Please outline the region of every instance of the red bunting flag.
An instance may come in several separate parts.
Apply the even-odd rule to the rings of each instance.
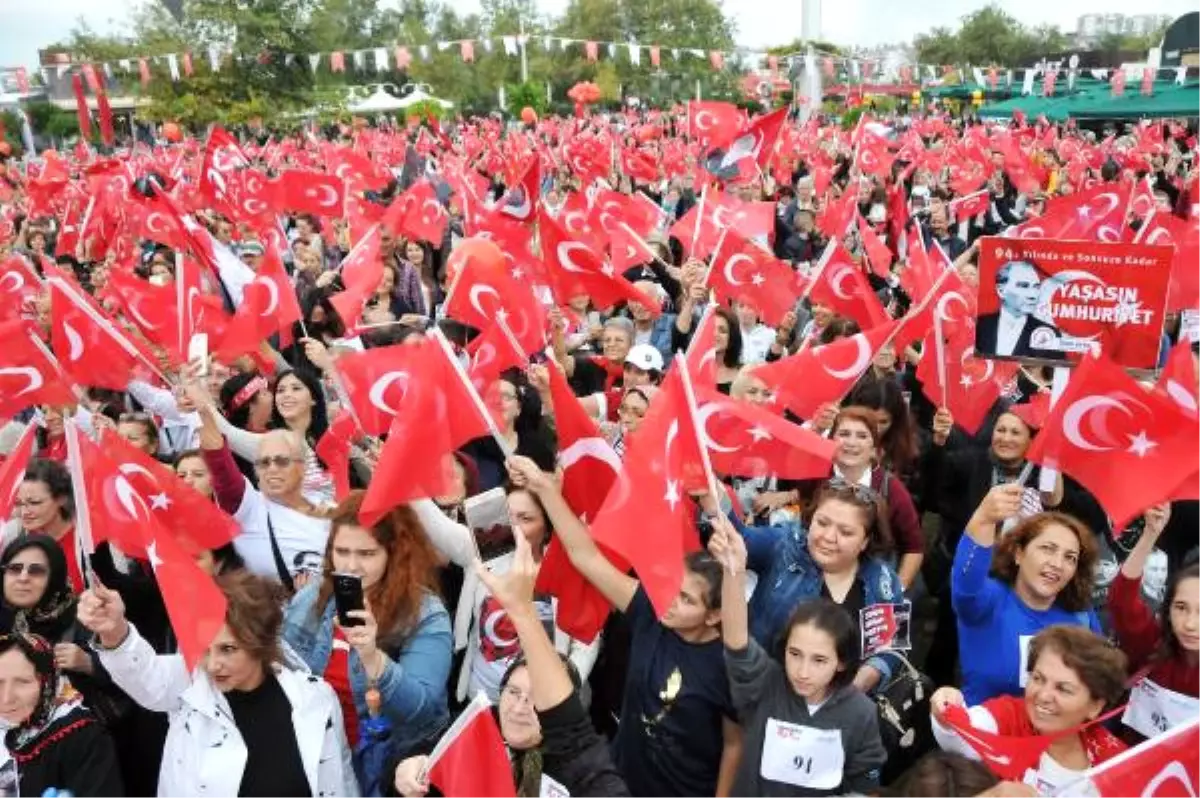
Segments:
[[[724,56],[722,52],[718,51],[710,51],[709,56],[710,64],[714,70],[718,71],[722,69],[724,65]]]
[[[656,46],[651,46],[649,49],[649,56],[651,65],[656,68],[659,68],[660,64],[660,55],[661,57],[660,47]]]
[[[1154,83],[1156,76],[1156,70],[1151,67],[1147,66],[1143,67],[1140,90],[1141,96],[1152,96],[1154,93]]]
[[[28,94],[30,90],[27,71],[25,67],[17,67],[15,71],[17,86],[20,93],[24,94]]]
[[[585,53],[586,57],[589,62],[595,62],[598,57],[598,43],[594,41],[585,41]]]
[[[330,70],[334,73],[341,73],[345,72],[345,59],[343,51],[335,51],[330,54]]]
[[[411,54],[407,47],[397,46],[394,51],[394,60],[397,70],[401,71],[405,71],[411,63]]]
[[[464,40],[460,42],[460,54],[463,61],[467,63],[471,63],[475,61],[474,48],[474,42],[470,40]]]
[[[1112,96],[1123,96],[1125,92],[1127,77],[1123,68],[1117,68],[1114,73],[1111,79],[1111,92]]]
[[[190,52],[184,52],[182,55],[182,66],[184,75],[188,77],[192,76],[194,72],[192,57]]]
[[[150,83],[151,76],[148,59],[144,58],[138,59],[140,80],[144,88]]]

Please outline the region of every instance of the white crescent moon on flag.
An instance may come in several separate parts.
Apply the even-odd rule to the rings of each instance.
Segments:
[[[268,308],[260,314],[263,317],[269,317],[277,311],[279,303],[279,292],[278,287],[272,279],[259,279],[254,281],[266,288],[269,296]]]
[[[15,366],[0,368],[0,376],[5,375],[19,375],[28,378],[28,384],[19,391],[12,395],[16,397],[32,392],[40,388],[44,384],[44,380],[40,372],[36,368],[28,367]]]
[[[436,200],[426,199],[422,204],[422,218],[428,223],[435,221],[441,217],[441,207]],[[424,211],[425,207],[432,207],[433,211],[432,216],[425,216]]]
[[[507,617],[507,611],[503,609],[497,609],[489,614],[484,621],[484,635],[490,640],[499,648],[507,649],[517,645],[519,641],[515,638],[510,639],[506,638],[502,638],[497,635],[496,626],[503,618]],[[521,534],[518,530],[516,534]]]
[[[83,354],[84,350],[84,346],[82,338],[78,332],[74,329],[68,321],[63,321],[63,330],[69,344],[68,359],[71,362],[78,361]]]
[[[158,486],[158,482],[154,474],[148,469],[140,464],[127,462],[119,465],[118,470],[127,477],[136,474],[144,474],[150,481],[153,485]]]
[[[587,437],[578,439],[560,452],[558,458],[559,465],[566,470],[586,456],[600,461],[609,466],[615,474],[621,471],[622,463],[615,451],[604,439],[597,437]]]
[[[497,359],[497,352],[495,346],[489,342],[484,342],[479,348],[472,359],[471,368],[475,369],[493,362]]]
[[[1185,387],[1175,380],[1168,379],[1165,386],[1166,393],[1182,408],[1189,411],[1194,414],[1199,410],[1195,396]]]
[[[1112,446],[1098,445],[1086,439],[1080,430],[1080,424],[1087,414],[1097,409],[1106,407],[1119,409],[1128,415],[1132,415],[1128,409],[1120,402],[1108,396],[1089,396],[1076,401],[1067,410],[1063,417],[1063,425],[1064,433],[1070,442],[1078,448],[1098,452],[1111,450]]]
[[[732,286],[740,286],[744,284],[734,277],[733,270],[734,264],[742,260],[753,263],[753,259],[746,255],[741,253],[736,253],[726,261],[723,271],[723,274],[727,282]]]
[[[579,242],[565,241],[558,244],[556,252],[560,263],[565,270],[578,273],[588,273],[588,270],[582,268],[575,264],[571,257],[571,252],[578,250],[587,250],[586,246]]]
[[[843,283],[847,277],[852,275],[852,268],[845,264],[841,264],[838,270],[830,279],[830,284],[835,295],[839,298],[845,300],[850,300],[853,298],[844,290]]]
[[[305,193],[309,198],[317,199],[317,203],[323,207],[332,208],[338,204],[338,198],[336,190],[332,187],[328,185],[320,184],[306,188]],[[318,199],[318,192],[320,196]]]
[[[491,285],[480,283],[472,286],[468,295],[471,306],[481,315],[486,316],[489,314],[481,307],[481,296],[488,294],[496,297],[498,304],[500,300],[498,292]]]
[[[720,402],[713,401],[698,407],[697,418],[697,423],[703,437],[705,446],[714,451],[722,453],[731,453],[739,451],[741,447],[732,447],[719,445],[709,432],[707,424],[712,415],[720,411]]]
[[[575,219],[584,219],[584,215],[579,211],[570,211],[563,216],[563,222],[564,226],[568,231],[573,233],[580,232],[585,229],[584,225],[575,226],[572,222]]]
[[[951,301],[956,301],[963,306],[966,311],[970,309],[964,297],[956,291],[951,291],[942,295],[935,306],[935,310],[939,318],[944,322],[949,323],[954,320],[946,313],[946,311]]]
[[[514,191],[519,193],[521,200],[520,204],[513,206],[508,204],[508,199],[506,198],[502,206],[501,211],[506,214],[522,221],[528,218],[532,210],[531,200],[523,186],[518,186]]]
[[[705,118],[716,119],[711,112],[707,110],[699,110],[695,116],[694,120],[696,128],[700,131],[706,131],[712,127],[712,123],[703,121]]]
[[[150,520],[151,513],[140,493],[134,488],[125,476],[117,476],[113,483],[116,497],[132,521],[136,521],[140,519]],[[138,512],[137,507],[141,507],[141,513]]]
[[[139,294],[127,305],[131,315],[135,317],[139,325],[145,329],[153,330],[159,327],[149,321],[140,310],[140,303],[142,298]]]
[[[23,275],[14,271],[9,271],[0,276],[0,287],[2,287],[10,282],[10,278],[13,285],[12,289],[6,289],[6,293],[16,293],[25,287],[25,281]]]
[[[871,359],[871,350],[868,342],[864,334],[858,333],[851,337],[856,343],[856,356],[850,367],[846,369],[831,369],[818,355],[817,357],[823,368],[829,375],[841,380],[847,380],[856,378],[865,370]]]
[[[401,383],[406,394],[409,373],[401,371],[389,371],[377,379],[372,385],[368,392],[368,398],[371,404],[381,411],[389,415],[396,415],[396,409],[386,404],[384,400],[384,395],[392,383]]]

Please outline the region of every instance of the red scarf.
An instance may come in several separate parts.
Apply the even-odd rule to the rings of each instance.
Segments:
[[[623,397],[623,390],[620,384],[623,378],[624,370],[624,363],[614,363],[605,357],[601,356],[592,356],[588,359],[598,367],[604,370],[606,375],[604,389],[607,406],[607,421],[617,421],[617,410]]]
[[[949,707],[942,716],[942,723],[953,730],[978,752],[983,762],[1001,779],[1021,781],[1028,769],[1036,769],[1042,756],[1054,742],[1063,737],[1075,734],[1079,736],[1091,765],[1095,766],[1124,751],[1128,746],[1099,724],[1125,710],[1123,705],[1089,722],[1053,735],[1043,735],[1033,727],[1023,697],[1001,696],[987,701],[982,705],[996,720],[997,732],[993,733],[974,728],[965,709],[961,707]]]

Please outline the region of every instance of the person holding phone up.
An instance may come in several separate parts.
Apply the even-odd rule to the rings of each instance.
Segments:
[[[437,592],[437,555],[418,514],[407,505],[391,510],[372,527],[363,527],[358,519],[365,491],[352,491],[334,510],[321,579],[310,582],[294,596],[285,611],[283,638],[314,673],[323,675],[337,694],[344,715],[347,737],[354,750],[354,768],[364,795],[380,795],[380,779],[385,763],[439,732],[448,721],[447,686],[451,663],[452,639],[449,615]]]

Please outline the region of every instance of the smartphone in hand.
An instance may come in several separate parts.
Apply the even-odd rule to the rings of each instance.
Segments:
[[[333,591],[338,622],[343,627],[362,626],[365,622],[360,618],[350,617],[349,612],[365,610],[365,606],[361,578],[353,574],[333,573]]]

